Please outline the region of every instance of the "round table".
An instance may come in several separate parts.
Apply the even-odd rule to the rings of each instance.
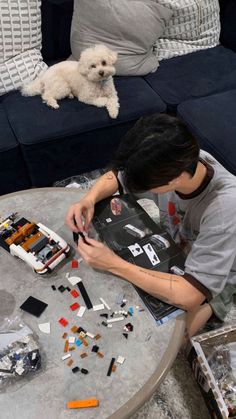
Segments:
[[[10,212],[17,212],[28,220],[42,223],[61,235],[72,247],[71,256],[63,262],[49,275],[43,277],[36,274],[22,261],[12,256],[4,249],[0,247],[0,321],[5,317],[12,318],[18,316],[37,334],[42,356],[42,369],[17,381],[10,386],[3,388],[0,397],[0,404],[2,416],[8,419],[64,419],[77,417],[84,418],[108,418],[116,419],[127,418],[147,401],[163,380],[175,359],[181,344],[185,327],[185,315],[169,321],[162,326],[158,326],[147,310],[141,311],[137,308],[143,305],[134,287],[126,281],[104,272],[95,271],[83,262],[79,264],[78,270],[71,269],[71,259],[78,257],[71,233],[64,223],[65,215],[70,205],[82,197],[83,192],[78,189],[54,188],[44,188],[22,191],[0,197],[0,215],[6,215]],[[127,307],[133,306],[134,315],[108,328],[101,324],[104,318],[100,317],[101,311],[86,310],[81,319],[68,308],[75,300],[66,289],[62,294],[58,289],[59,285],[71,286],[66,277],[67,272],[81,277],[91,300],[94,305],[100,303],[99,297],[105,299],[113,311],[121,309],[116,303],[117,295],[124,294],[127,301]],[[70,369],[66,361],[62,361],[64,342],[62,336],[65,331],[71,336],[70,328],[75,324],[94,334],[100,333],[101,337],[97,342],[88,338],[89,347],[77,348],[72,354],[74,363]],[[37,318],[20,310],[20,306],[30,295],[43,301],[48,304],[47,309]],[[79,411],[67,409],[66,402],[70,400],[89,399],[94,397],[100,400],[100,404],[98,408],[80,409]],[[125,358],[124,365],[117,365],[117,370],[107,377],[107,371],[112,357],[116,358],[120,355]],[[48,336],[38,329],[38,323],[51,322],[51,332]],[[130,321],[135,329],[128,333],[128,340],[123,335],[123,326]],[[76,365],[89,371],[87,375],[79,373],[73,374],[71,368]],[[104,358],[99,358],[91,349],[94,344],[99,345],[99,350],[104,354]],[[57,322],[62,316],[70,322],[66,329]],[[89,355],[81,360],[80,355],[84,350]],[[81,295],[77,301],[84,306]],[[51,285],[55,285],[57,290],[53,291]]]

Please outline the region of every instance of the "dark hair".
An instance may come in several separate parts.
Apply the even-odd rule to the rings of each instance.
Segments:
[[[199,157],[199,146],[196,140],[189,131],[185,124],[177,118],[164,114],[156,114],[139,119],[135,125],[127,132],[118,149],[111,166],[114,171],[123,171],[125,186],[131,191],[145,191],[150,189],[168,184],[168,182],[179,176],[182,172],[187,171],[192,177],[195,173]]]

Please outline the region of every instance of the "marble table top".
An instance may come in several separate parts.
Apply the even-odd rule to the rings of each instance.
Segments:
[[[0,404],[1,414],[6,419],[67,419],[76,417],[85,418],[110,418],[117,419],[127,418],[137,410],[154,392],[169,370],[178,352],[184,332],[185,318],[181,316],[161,326],[156,326],[155,322],[147,310],[141,311],[135,307],[143,307],[142,301],[132,285],[121,279],[107,273],[96,271],[81,262],[78,269],[71,269],[71,260],[79,257],[74,244],[71,233],[64,222],[66,212],[70,205],[80,199],[83,192],[77,189],[55,188],[41,188],[6,195],[0,198],[0,216],[10,212],[17,212],[27,219],[44,224],[59,234],[72,246],[71,256],[64,261],[48,276],[40,276],[35,273],[22,261],[0,248],[0,328],[4,317],[13,318],[18,315],[37,335],[42,357],[42,368],[37,372],[21,378],[10,386],[0,388]],[[104,298],[114,311],[120,310],[120,306],[116,303],[117,296],[123,293],[127,302],[126,307],[134,307],[134,315],[114,324],[110,329],[101,324],[104,318],[100,317],[101,311],[86,310],[82,318],[77,317],[68,307],[77,300],[79,304],[84,305],[82,295],[75,300],[68,291],[62,293],[58,290],[53,291],[51,285],[58,287],[62,285],[72,287],[65,276],[68,271],[72,276],[77,275],[82,279],[93,305],[100,304],[99,296]],[[61,339],[64,332],[73,335],[70,329],[75,324],[95,335],[100,333],[101,337],[98,341],[88,338],[89,347],[78,347],[71,353],[74,364],[69,368],[67,361],[62,361],[65,340]],[[43,301],[48,304],[47,309],[37,318],[20,310],[20,306],[30,295]],[[70,400],[95,398],[99,400],[99,407],[76,410],[67,410],[66,403]],[[116,358],[120,355],[126,359],[123,365],[118,364],[115,372],[107,376],[108,368],[112,357]],[[48,336],[39,330],[38,323],[50,322],[51,332]],[[128,340],[123,335],[123,326],[130,321],[134,331],[128,333]],[[85,376],[79,372],[74,374],[71,370],[75,366],[86,369],[90,372]],[[99,345],[99,351],[104,354],[104,358],[99,358],[91,349],[94,344]],[[70,323],[65,329],[57,321],[64,316]],[[88,357],[81,359],[81,352],[87,352]]]

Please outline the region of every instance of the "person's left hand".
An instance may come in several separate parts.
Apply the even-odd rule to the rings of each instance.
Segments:
[[[122,259],[106,246],[102,243],[90,238],[86,236],[86,242],[81,238],[79,238],[78,246],[78,250],[85,262],[89,265],[94,268],[103,270],[110,271],[116,267]]]

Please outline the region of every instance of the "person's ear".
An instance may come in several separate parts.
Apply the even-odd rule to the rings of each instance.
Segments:
[[[169,185],[173,186],[177,185],[181,182],[183,175],[183,173],[182,173],[177,177],[173,179],[173,180],[168,183]]]

